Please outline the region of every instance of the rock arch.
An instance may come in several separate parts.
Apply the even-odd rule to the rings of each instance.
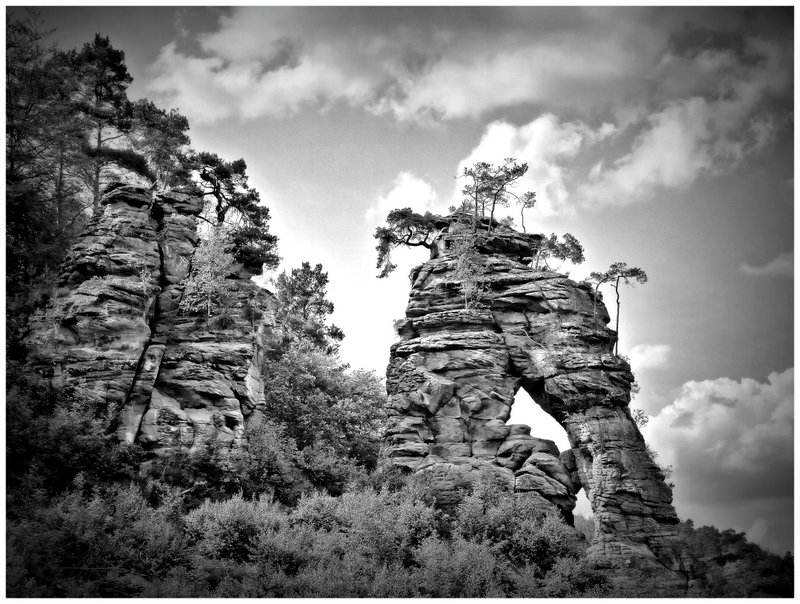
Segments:
[[[387,376],[390,418],[385,438],[386,463],[405,469],[426,480],[442,505],[456,503],[460,487],[478,474],[489,475],[507,490],[543,499],[570,519],[577,492],[584,487],[594,512],[595,536],[588,555],[599,566],[649,568],[671,583],[684,584],[692,566],[686,545],[679,538],[671,491],[650,455],[628,408],[633,377],[627,362],[611,353],[616,334],[606,327],[609,315],[588,284],[579,284],[556,272],[531,270],[528,259],[540,238],[497,226],[489,237],[484,234],[480,248],[486,291],[478,308],[464,309],[454,261],[443,242],[432,259],[414,270],[406,318],[398,324],[399,340],[392,346]],[[560,453],[550,441],[534,438],[526,425],[506,425],[515,394],[521,387],[566,430],[571,448]]]

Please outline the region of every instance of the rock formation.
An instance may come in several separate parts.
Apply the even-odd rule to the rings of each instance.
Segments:
[[[263,386],[258,368],[264,330],[269,328],[274,309],[274,297],[248,279],[252,275],[243,270],[229,276],[229,288],[236,296],[224,321],[182,311],[179,306],[183,290],[182,280],[188,275],[197,241],[197,217],[203,209],[203,199],[190,191],[172,191],[154,195],[140,187],[118,184],[110,186],[101,202],[103,211],[93,219],[70,252],[62,268],[49,303],[32,317],[26,342],[28,368],[55,383],[70,383],[105,405],[119,418],[118,437],[124,442],[138,442],[155,453],[182,450],[192,451],[210,440],[224,448],[241,444],[246,417],[263,407]]]
[[[440,503],[451,504],[459,500],[459,488],[479,476],[488,477],[500,488],[534,497],[561,510],[569,521],[577,492],[583,487],[594,512],[595,537],[588,554],[597,566],[647,568],[662,577],[664,584],[684,585],[692,563],[685,544],[679,539],[671,492],[659,467],[654,463],[628,408],[633,377],[625,360],[611,353],[616,334],[606,327],[610,317],[589,284],[579,284],[558,273],[530,268],[530,259],[541,238],[536,235],[523,235],[505,227],[495,227],[487,237],[485,221],[478,251],[478,270],[483,286],[482,298],[471,308],[465,308],[451,247],[452,233],[445,231],[432,258],[411,273],[412,286],[405,319],[398,324],[399,341],[393,345],[387,375],[390,421],[385,435],[386,463],[406,469],[432,489]],[[572,449],[560,453],[552,442],[533,437],[528,426],[507,424],[515,394],[521,387],[566,430]]]

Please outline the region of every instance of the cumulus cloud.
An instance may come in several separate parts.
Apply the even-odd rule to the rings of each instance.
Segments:
[[[674,466],[675,502],[679,515],[686,517],[686,510],[711,510],[736,506],[742,510],[760,510],[758,516],[743,516],[736,519],[737,530],[754,529],[774,540],[792,519],[784,515],[771,517],[764,513],[765,509],[784,509],[793,496],[793,396],[794,384],[793,367],[780,373],[772,372],[764,384],[748,378],[737,381],[726,378],[688,382],[683,385],[677,398],[654,417],[643,431],[647,440],[659,454],[661,463]],[[693,519],[698,522],[718,524],[713,517]]]
[[[651,344],[640,344],[633,347],[629,354],[631,364],[634,370],[646,369],[664,367],[667,363],[671,350],[670,345],[660,344],[653,345]]]
[[[744,274],[757,277],[770,276],[793,277],[793,252],[782,253],[762,266],[753,266],[747,263],[742,263],[740,269]]]
[[[376,226],[384,222],[388,213],[394,209],[409,207],[413,210],[420,213],[437,210],[438,197],[431,185],[409,172],[401,172],[392,183],[391,188],[386,194],[379,195],[377,199],[368,209],[365,216],[366,222],[371,226]]]

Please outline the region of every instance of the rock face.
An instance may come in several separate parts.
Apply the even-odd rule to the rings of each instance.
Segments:
[[[203,209],[203,199],[187,191],[172,191],[153,196],[143,188],[120,184],[110,186],[102,200],[102,213],[95,217],[67,256],[49,304],[32,317],[26,343],[29,369],[56,383],[71,383],[105,405],[119,417],[118,437],[124,442],[138,442],[156,453],[184,450],[195,451],[206,442],[215,441],[222,447],[238,446],[243,440],[245,418],[264,405],[263,386],[258,368],[264,335],[274,313],[274,296],[249,280],[249,274],[231,274],[229,288],[236,296],[225,322],[179,310],[183,280],[189,273],[193,253],[198,243],[197,217]]]
[[[474,308],[465,309],[447,230],[440,239],[434,258],[411,272],[412,286],[405,319],[398,324],[399,341],[393,345],[387,375],[390,421],[384,440],[388,463],[411,471],[416,479],[424,480],[444,503],[458,501],[457,488],[473,477],[487,473],[514,492],[534,495],[559,508],[569,521],[577,492],[583,487],[594,511],[595,537],[588,554],[598,566],[650,568],[668,584],[685,584],[692,560],[677,531],[678,519],[671,504],[672,495],[658,466],[653,462],[628,408],[633,377],[627,362],[611,353],[616,334],[605,326],[610,320],[606,309],[588,284],[578,284],[555,272],[531,270],[529,259],[540,238],[497,226],[478,246],[484,293]],[[515,394],[521,387],[566,430],[572,449],[560,453],[552,442],[532,437],[528,426],[507,424]]]

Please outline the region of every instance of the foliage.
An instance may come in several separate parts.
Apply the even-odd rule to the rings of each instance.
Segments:
[[[36,505],[22,504],[17,496],[9,498],[11,512],[7,526],[7,593],[13,597],[594,597],[631,595],[631,591],[616,592],[606,572],[592,568],[584,558],[584,543],[554,512],[541,509],[526,496],[497,491],[487,482],[479,482],[450,517],[433,508],[420,488],[404,486],[394,491],[359,488],[338,495],[305,494],[292,509],[272,499],[270,489],[246,492],[246,480],[233,484],[230,491],[201,501],[181,487],[154,478],[139,486],[112,477],[99,483],[78,473],[63,494],[46,495]],[[768,555],[733,531],[696,530],[687,522],[680,530],[700,559],[709,560],[702,583],[703,595],[790,595],[792,558]],[[250,480],[282,474],[274,470],[283,463],[268,451],[275,441],[287,442],[274,427],[266,424],[249,463],[266,463],[249,468]],[[709,552],[746,561],[747,581],[727,582]],[[643,596],[660,594],[644,577],[635,580]],[[229,476],[246,475],[240,462],[230,457]]]
[[[145,98],[133,103],[132,114],[137,127],[131,137],[133,147],[146,158],[156,185],[161,189],[188,183],[189,165],[188,147],[190,140],[188,135],[189,125],[187,118],[174,109],[167,111],[158,107],[151,101]]]
[[[632,418],[637,427],[641,429],[645,427],[649,422],[649,416],[641,409],[632,409],[631,412]]]
[[[595,281],[595,285],[594,308],[596,313],[596,303],[598,296],[598,290],[600,286],[606,283],[611,283],[615,289],[617,307],[615,332],[619,335],[619,326],[620,304],[619,287],[621,283],[632,287],[634,281],[641,284],[647,283],[648,279],[646,272],[642,269],[638,267],[628,267],[626,262],[613,262],[608,270],[603,273],[595,272],[590,273],[590,279]],[[619,344],[618,336],[615,345],[615,354],[618,354]]]
[[[700,591],[697,595],[708,597],[738,598],[743,597],[789,597],[793,595],[794,562],[792,552],[787,552],[782,556],[766,551],[757,545],[749,542],[744,534],[730,529],[720,531],[716,527],[706,526],[696,528],[690,519],[679,525],[680,535],[687,543],[698,565],[699,574],[702,578]]]
[[[268,222],[270,218],[269,209],[261,204],[260,196],[256,189],[249,186],[246,163],[244,159],[238,159],[232,162],[225,161],[216,154],[207,152],[199,152],[191,158],[190,167],[198,175],[204,195],[210,199],[209,210],[215,220],[212,224],[230,226],[235,259],[259,275],[265,265],[269,269],[277,268],[280,258],[276,255],[277,237],[269,232]]]
[[[474,308],[482,299],[485,287],[485,267],[481,261],[478,247],[479,234],[468,225],[461,221],[452,222],[448,236],[449,252],[455,260],[453,275],[461,285],[461,293],[465,309]]]
[[[386,218],[387,226],[383,227],[377,227],[374,236],[378,241],[376,248],[378,255],[376,268],[382,269],[378,278],[386,278],[396,267],[391,261],[391,251],[401,245],[412,247],[424,247],[435,253],[436,241],[441,234],[443,229],[437,227],[437,222],[441,220],[440,216],[427,212],[424,215],[414,212],[409,208],[391,210]]]
[[[277,278],[275,292],[278,304],[276,321],[292,339],[304,339],[329,352],[337,351],[339,342],[344,338],[344,334],[336,325],[327,325],[327,320],[334,310],[334,304],[326,298],[327,292],[328,274],[322,270],[322,265],[318,264],[312,269],[309,262],[303,262],[301,267],[292,269],[289,275],[284,270]]]
[[[502,491],[487,481],[480,481],[470,495],[465,498],[459,506],[455,526],[455,533],[468,540],[490,545],[493,550],[504,555],[517,569],[536,564],[540,576],[550,570],[557,559],[563,557],[578,557],[580,544],[577,535],[564,521],[551,510],[542,510],[535,501],[524,496]]]
[[[523,230],[523,234],[527,232],[525,227],[524,216],[524,210],[533,208],[537,201],[535,192],[525,192],[519,199],[520,210],[521,224]]]
[[[9,498],[20,505],[10,503],[10,507],[21,510],[67,488],[80,473],[89,485],[131,476],[143,456],[139,446],[118,444],[112,433],[114,410],[98,404],[74,388],[55,390],[48,386],[29,381],[13,364],[7,374],[6,441],[8,450],[15,453],[7,458],[6,475]]]
[[[593,542],[595,531],[594,521],[592,517],[586,517],[579,514],[574,514],[574,526],[576,530],[583,535],[587,543],[591,544]]]
[[[80,153],[83,134],[68,103],[74,88],[74,76],[65,67],[56,50],[47,44],[48,34],[35,11],[29,11],[23,19],[8,21],[6,31],[6,271],[7,296],[17,298],[14,304],[9,304],[10,310],[28,312],[35,301],[29,292],[52,278],[46,274],[52,272],[64,256],[72,239],[85,226],[84,204],[78,195],[81,185],[68,170],[74,157]]]
[[[541,242],[536,252],[534,260],[533,268],[538,270],[540,262],[543,262],[545,268],[547,268],[547,258],[553,257],[563,261],[569,261],[575,264],[581,264],[584,260],[584,249],[582,245],[574,236],[566,232],[563,236],[563,241],[559,241],[557,235],[553,234],[549,237],[545,237]]]
[[[294,440],[301,451],[312,445],[330,449],[333,455],[350,459],[372,470],[377,462],[380,431],[385,421],[385,393],[379,380],[371,371],[349,371],[332,355],[307,342],[290,343],[281,356],[266,360],[263,370],[265,381],[266,414],[285,428],[287,436]]]
[[[56,498],[47,506],[33,509],[26,517],[10,522],[7,528],[7,552],[8,556],[7,591],[17,597],[128,597],[137,595],[147,583],[163,577],[172,566],[186,564],[185,540],[182,529],[172,518],[171,504],[155,509],[148,505],[137,487],[120,485],[104,494],[96,490],[85,494],[81,479],[77,479],[75,490]]]
[[[180,305],[184,309],[190,311],[205,310],[208,317],[212,317],[212,312],[227,315],[231,301],[231,295],[227,278],[233,269],[235,259],[231,252],[232,244],[225,227],[219,226],[210,230],[205,238],[201,240],[192,257],[192,269],[184,282],[184,290]]]
[[[505,158],[503,163],[496,166],[485,162],[477,162],[472,166],[463,168],[462,177],[469,180],[462,190],[464,196],[461,209],[467,211],[471,210],[473,215],[473,229],[477,228],[479,220],[486,216],[487,206],[489,209],[489,233],[494,222],[494,214],[497,206],[508,207],[512,198],[518,199],[523,207],[532,207],[534,202],[535,194],[529,192],[524,194],[521,198],[515,195],[511,190],[514,185],[527,171],[529,166],[525,163],[519,165],[514,158]]]
[[[76,163],[77,172],[91,192],[94,215],[100,211],[101,186],[109,168],[122,168],[151,180],[152,175],[143,156],[129,148],[118,146],[117,141],[124,138],[133,126],[132,105],[127,96],[127,89],[133,80],[125,63],[125,53],[112,46],[109,38],[96,34],[93,40],[84,44],[80,51],[72,51],[62,54],[63,59],[77,77],[76,87],[70,101],[86,135],[82,148],[86,161]]]

